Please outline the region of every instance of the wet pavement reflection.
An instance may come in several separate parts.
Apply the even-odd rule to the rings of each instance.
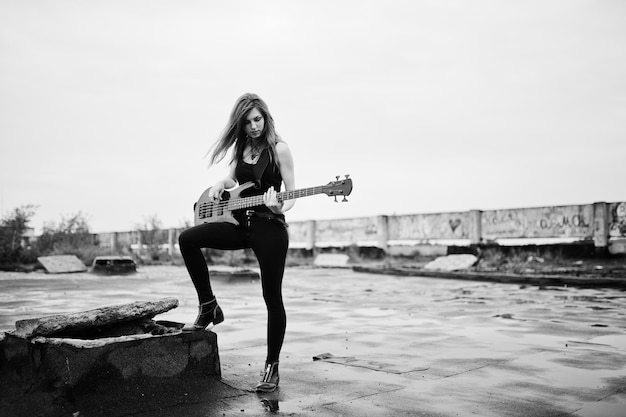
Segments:
[[[279,411],[280,407],[279,406],[279,401],[275,399],[263,398],[261,400],[262,405],[264,406],[265,410],[271,412],[275,412]]]
[[[437,415],[526,416],[530,415],[623,416],[626,402],[626,292],[617,289],[550,287],[356,273],[348,269],[288,269],[284,278],[284,296],[289,320],[281,362],[281,385],[275,394],[260,397],[250,391],[259,377],[265,356],[266,315],[258,279],[214,280],[213,288],[227,320],[213,329],[218,335],[223,382],[247,394],[223,400],[218,415],[233,413],[249,415],[281,414],[288,415]],[[193,320],[198,309],[195,293],[183,266],[141,267],[135,275],[99,276],[86,273],[50,275],[0,272],[0,332],[13,329],[15,320],[79,311],[136,301],[175,297],[180,301],[179,307],[157,318],[180,322]],[[341,360],[312,360],[323,353]],[[205,408],[201,415],[213,415]]]

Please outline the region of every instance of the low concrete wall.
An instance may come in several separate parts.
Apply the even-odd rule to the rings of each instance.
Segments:
[[[289,222],[290,248],[310,250],[321,247],[343,247],[347,246],[376,247],[386,250],[393,246],[430,245],[466,245],[493,242],[503,244],[507,242],[528,239],[544,239],[546,243],[584,240],[593,241],[596,247],[605,248],[610,246],[625,247],[626,231],[626,202],[600,202],[592,204],[492,210],[474,210],[462,212],[416,214]],[[161,230],[159,235],[145,231],[103,233],[98,235],[97,240],[101,246],[114,249],[125,246],[135,251],[145,251],[148,245],[157,243],[162,251],[178,255],[177,238],[182,229]]]
[[[10,334],[0,335],[0,380],[2,388],[0,395],[0,415],[77,415],[76,411],[91,411],[84,415],[118,415],[112,411],[121,407],[125,412],[119,415],[129,415],[150,409],[147,402],[163,401],[156,397],[163,395],[171,396],[175,389],[183,384],[203,386],[206,391],[218,383],[220,368],[216,336],[213,332],[203,332],[167,334],[162,336],[144,335],[128,336],[89,341],[72,339],[38,337],[29,339]],[[184,395],[178,395],[179,401],[184,399]]]
[[[605,248],[612,244],[626,238],[626,202],[610,203],[601,202],[587,205],[555,206],[530,208],[440,213],[369,217],[364,218],[301,222],[291,223],[290,232],[291,246],[309,249],[316,247],[353,245],[360,246],[376,246],[386,250],[391,246],[430,244],[455,245],[466,245],[492,242],[503,243],[509,240],[519,241],[532,238],[540,243],[542,238],[546,243],[584,240],[593,241],[596,247]]]

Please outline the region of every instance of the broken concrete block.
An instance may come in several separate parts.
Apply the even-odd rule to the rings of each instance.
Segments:
[[[213,265],[209,267],[211,279],[217,279],[224,280],[230,282],[244,281],[251,280],[256,280],[261,278],[259,272],[246,268],[234,267],[217,265]]]
[[[208,331],[184,333],[179,330],[163,335],[144,334],[91,340],[37,337],[30,339],[7,333],[0,343],[0,414],[13,415],[76,415],[119,416],[146,413],[155,407],[155,402],[169,407],[188,401],[194,391],[219,390],[220,366],[216,334]]]
[[[424,266],[425,269],[432,270],[453,271],[467,269],[474,265],[478,260],[476,256],[469,254],[459,254],[457,255],[450,255],[442,257],[439,257]]]
[[[90,329],[109,327],[118,323],[130,322],[144,319],[148,319],[177,307],[179,301],[174,298],[168,298],[157,301],[137,302],[122,305],[100,308],[82,312],[50,316],[33,319],[20,320],[16,322],[16,335],[25,337],[40,336],[46,336],[69,332],[78,334],[82,331],[86,331]]]
[[[342,254],[320,254],[315,257],[314,266],[323,267],[348,267],[348,263],[349,259],[348,255]]]
[[[81,260],[74,255],[60,255],[56,256],[37,257],[37,259],[42,265],[48,273],[60,273],[83,272],[87,271],[87,268]]]
[[[98,274],[124,274],[136,272],[137,267],[133,258],[129,256],[99,256],[94,258],[92,265],[91,272]]]
[[[159,410],[168,409],[189,401],[196,401],[232,389],[219,382],[221,372],[216,334],[209,331],[181,332],[183,324],[166,321],[152,321],[151,317],[177,307],[178,299],[168,298],[157,301],[133,303],[68,314],[18,321],[15,332],[0,333],[0,416],[51,415],[82,415],[114,417],[140,414],[149,415]]]

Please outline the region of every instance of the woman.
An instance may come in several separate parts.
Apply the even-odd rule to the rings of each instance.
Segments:
[[[265,102],[255,94],[245,94],[236,101],[227,126],[214,146],[210,161],[214,164],[222,160],[228,151],[233,148],[228,175],[213,186],[208,195],[209,199],[219,202],[222,191],[255,180],[259,186],[242,192],[242,196],[263,195],[263,205],[233,213],[238,225],[225,222],[208,223],[195,226],[182,232],[179,239],[180,250],[199,298],[199,313],[193,325],[184,327],[184,331],[202,331],[210,324],[216,325],[224,320],[224,315],[212,291],[208,268],[200,248],[209,248],[229,250],[251,248],[256,256],[260,267],[263,296],[267,309],[267,355],[262,379],[256,386],[257,391],[268,392],[275,390],[279,382],[278,365],[286,327],[286,316],[282,298],[282,283],[288,244],[288,235],[283,213],[291,208],[296,200],[278,201],[277,194],[283,182],[287,191],[295,189],[294,167],[291,152],[287,144],[276,134],[273,119]],[[260,173],[258,168],[266,164],[265,169]]]

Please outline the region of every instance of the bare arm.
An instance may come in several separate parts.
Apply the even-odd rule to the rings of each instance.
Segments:
[[[280,142],[276,144],[276,150],[277,156],[280,166],[280,170],[284,185],[286,190],[295,190],[295,174],[293,158],[290,150],[288,146],[285,142]],[[272,186],[264,195],[264,203],[274,212],[278,214],[286,212],[294,206],[295,200],[289,200],[282,202],[278,202],[276,199],[276,192]]]
[[[214,184],[209,195],[209,197],[215,200],[219,200],[221,195],[224,190],[232,188],[237,185],[235,178],[235,172],[236,164],[232,162],[229,167],[229,171],[228,175]]]

